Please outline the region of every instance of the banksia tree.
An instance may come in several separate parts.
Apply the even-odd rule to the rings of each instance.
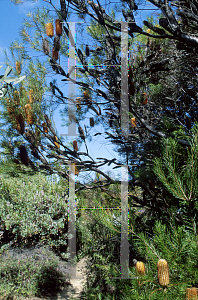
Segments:
[[[62,34],[62,24],[59,19],[56,19],[55,21],[56,35],[61,36]]]
[[[138,262],[135,264],[137,274],[141,275],[145,275],[146,269],[144,263],[140,261],[136,261]]]
[[[197,288],[195,287],[191,287],[193,288],[187,288],[186,291],[186,300],[197,300],[198,299]]]
[[[23,164],[27,166],[28,166],[29,162],[29,159],[26,148],[24,145],[22,145],[19,147],[20,153],[19,152],[20,159],[22,163]]]
[[[158,272],[158,276],[159,284],[163,286],[167,286],[169,283],[169,270],[167,261],[164,259],[160,259],[157,264]]]
[[[30,104],[26,104],[25,107],[26,120],[28,124],[32,124],[30,125],[34,124],[34,118],[32,110],[32,106]]]
[[[47,23],[46,26],[46,32],[47,36],[52,37],[53,37],[54,33],[53,28],[53,24],[51,23]]]

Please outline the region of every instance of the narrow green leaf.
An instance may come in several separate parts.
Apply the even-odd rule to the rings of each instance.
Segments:
[[[11,73],[12,69],[13,68],[8,66],[5,71],[4,77],[5,76],[6,77]]]

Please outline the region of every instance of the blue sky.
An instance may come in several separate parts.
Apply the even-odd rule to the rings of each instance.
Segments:
[[[2,50],[4,49],[8,50],[9,44],[19,37],[19,29],[22,24],[23,20],[28,12],[33,10],[36,7],[45,5],[45,1],[39,0],[35,3],[27,2],[21,5],[15,5],[9,0],[0,0],[0,24],[1,28],[0,33],[0,65],[4,65],[4,56]],[[90,154],[93,158],[101,157],[105,157],[111,159],[118,156],[112,149],[116,146],[112,146],[99,136],[92,142],[87,142]],[[151,11],[146,9],[152,9],[153,6],[147,2],[142,6],[138,6],[144,10],[141,10],[136,17],[137,24],[142,26],[142,22]],[[63,134],[67,131],[61,125],[61,119],[58,108],[54,115],[54,120],[59,134]],[[100,128],[93,128],[93,134],[102,129]],[[85,148],[83,145],[80,150],[84,152]],[[88,118],[85,122],[88,123]],[[60,2],[56,0],[57,4]],[[72,140],[76,138],[71,138]]]

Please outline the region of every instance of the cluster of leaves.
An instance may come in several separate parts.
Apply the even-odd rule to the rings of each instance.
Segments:
[[[68,223],[66,202],[67,200],[67,195],[66,187],[50,181],[44,175],[40,174],[39,175],[29,176],[23,176],[9,180],[11,178],[1,177],[1,183],[0,187],[1,191],[1,199],[0,203],[1,211],[1,223],[0,223],[2,232],[1,241],[1,252],[10,247],[21,247],[35,245],[39,242],[48,243],[53,250],[61,256],[62,251],[65,259],[67,258],[67,241]]]

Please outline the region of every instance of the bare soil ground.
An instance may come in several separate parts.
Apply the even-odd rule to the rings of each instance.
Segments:
[[[13,300],[65,300],[70,299],[68,300],[77,299],[83,299],[82,296],[83,286],[86,281],[86,277],[85,272],[86,262],[87,258],[83,258],[77,263],[76,268],[76,277],[75,275],[71,275],[71,278],[67,287],[63,288],[63,290],[59,292],[58,292],[56,296],[51,296],[44,298],[30,297],[32,298],[18,297],[19,298],[14,297]]]

